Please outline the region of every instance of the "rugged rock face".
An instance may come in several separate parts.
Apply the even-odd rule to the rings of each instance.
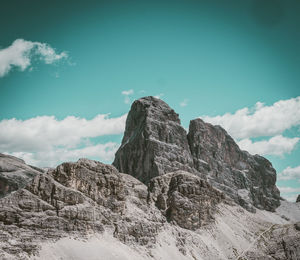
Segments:
[[[134,102],[128,115],[125,133],[120,147],[116,154],[115,160],[113,164],[120,171],[129,174],[148,184],[152,178],[171,172],[179,170],[187,171],[208,180],[213,186],[223,191],[241,205],[250,211],[255,211],[255,207],[272,211],[280,205],[280,195],[276,185],[276,172],[269,161],[258,155],[253,156],[246,152],[240,150],[238,146],[223,128],[206,123],[199,119],[191,120],[188,136],[181,126],[178,116],[164,101],[151,97],[145,97]]]
[[[0,153],[0,198],[5,196],[12,192],[21,188],[25,187],[30,180],[37,174],[43,172],[43,170],[32,166],[26,165],[24,161],[18,158]]]
[[[300,202],[300,193],[297,197],[296,201],[297,203]]]
[[[97,233],[111,232],[112,236],[126,244],[153,247],[157,241],[158,234],[168,223],[189,230],[195,230],[207,225],[213,223],[217,205],[224,201],[224,195],[210,186],[207,182],[192,174],[181,171],[156,177],[151,182],[149,189],[142,183],[130,175],[120,173],[112,166],[103,164],[99,162],[85,159],[81,159],[75,163],[63,163],[55,169],[51,169],[44,173],[38,173],[25,188],[20,189],[8,195],[0,200],[0,258],[8,255],[23,259],[38,254],[40,242],[47,240],[55,240],[72,235],[83,237],[92,232]],[[178,248],[185,247],[181,243]]]
[[[178,170],[184,170],[190,172],[196,172],[193,167],[193,160],[188,146],[188,142],[184,128],[180,124],[180,120],[177,114],[164,102],[153,97],[146,97],[135,101],[132,106],[127,118],[125,131],[121,146],[117,152],[113,164],[119,171],[127,173],[137,178],[144,183],[148,183],[152,178],[170,172]]]
[[[258,238],[256,250],[252,250],[244,254],[244,259],[243,257],[237,259],[261,260],[265,259],[288,260],[298,260],[300,257],[300,232],[297,228],[300,224],[299,222],[295,224],[283,225],[274,225],[269,228],[263,235]]]
[[[115,256],[115,248],[127,247],[130,260],[132,251],[139,255],[133,259],[191,260],[196,259],[242,259],[239,255],[252,259],[267,259],[275,254],[281,256],[277,259],[299,259],[299,252],[298,248],[300,232],[299,223],[292,224],[288,222],[290,210],[296,217],[300,215],[290,209],[286,211],[288,203],[283,210],[288,215],[284,218],[269,212],[270,218],[287,225],[271,224],[258,218],[259,214],[253,214],[244,210],[207,182],[194,174],[182,171],[168,173],[151,179],[148,187],[132,176],[118,172],[113,166],[81,158],[77,163],[64,163],[46,172],[36,174],[26,187],[17,190],[0,199],[0,259],[91,259],[106,258],[107,249],[89,257],[78,257],[69,252],[75,250],[72,246],[64,245],[62,241],[80,240],[84,249],[89,237],[97,237],[101,235],[113,241],[110,247],[111,252],[107,259],[121,259]],[[41,254],[44,244],[50,245],[52,249],[49,254]],[[63,246],[56,249],[52,248],[56,240]],[[105,249],[104,244],[94,244],[94,248],[100,246]],[[253,247],[248,246],[254,241]],[[66,250],[67,254],[61,256]],[[265,237],[269,238],[264,242]],[[56,257],[52,257],[55,252]]]
[[[124,137],[113,164],[117,167],[82,158],[75,163],[63,163],[56,168],[45,171],[27,165],[20,159],[0,154],[0,259],[50,259],[97,259],[101,257],[115,260],[121,257],[115,257],[115,247],[129,250],[129,259],[191,260],[196,259],[300,259],[299,245],[300,241],[299,203],[291,203],[284,201],[275,212],[260,211],[259,208],[274,211],[279,204],[279,191],[275,185],[276,173],[269,161],[258,155],[253,156],[241,150],[223,128],[205,123],[201,119],[191,120],[188,134],[181,126],[178,116],[165,102],[150,96],[134,102],[128,116]],[[106,245],[101,244],[103,250],[97,254],[79,258],[69,253],[74,249],[62,244],[69,239],[81,239],[82,245],[91,237],[96,238],[101,235],[103,239],[108,238],[112,241],[110,256],[105,255]],[[53,251],[38,258],[43,244],[48,243],[52,247],[54,241],[61,242],[62,248],[58,248],[57,252],[68,250],[64,258],[58,253],[56,258],[51,258]],[[257,207],[257,214],[251,214]],[[133,259],[131,252],[138,256]]]
[[[169,222],[173,222],[183,228],[194,230],[198,229],[203,226],[213,222],[216,209],[216,205],[225,200],[224,194],[213,188],[204,180],[192,174],[181,171],[170,173],[151,179],[149,186],[149,200],[154,202],[157,207],[161,210],[162,214],[166,217]]]
[[[249,210],[253,210],[252,206],[262,209],[273,211],[280,205],[280,194],[278,189],[275,184],[276,182],[276,171],[268,160],[258,155],[253,156],[245,151],[241,151],[235,142],[222,127],[209,124],[200,119],[195,119],[190,122],[188,137],[189,145],[194,161],[194,165],[197,170],[205,174],[212,185],[222,190],[242,206]]]
[[[44,239],[57,239],[75,233],[83,236],[91,232],[104,232],[104,230],[110,230],[116,238],[125,243],[136,243],[142,245],[147,245],[155,242],[157,232],[165,221],[163,217],[155,207],[147,206],[147,187],[136,179],[128,175],[120,173],[112,166],[81,158],[77,163],[65,163],[46,173],[38,173],[26,187],[0,199],[0,241],[7,241],[0,249],[6,253],[15,255],[21,258],[36,253],[39,249],[38,244]]]

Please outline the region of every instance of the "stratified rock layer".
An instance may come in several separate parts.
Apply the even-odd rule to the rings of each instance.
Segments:
[[[146,97],[135,101],[132,106],[127,118],[125,131],[121,146],[117,152],[113,164],[119,171],[127,173],[137,178],[144,183],[148,183],[152,178],[170,172],[178,170],[184,170],[190,172],[196,172],[193,167],[193,160],[188,146],[188,142],[184,128],[180,124],[180,120],[177,114],[164,102],[159,99],[152,97]]]
[[[252,156],[247,152],[241,151],[235,142],[222,127],[209,124],[204,122],[200,119],[192,120],[190,124],[188,136],[180,124],[178,116],[164,101],[151,97],[145,97],[134,102],[128,115],[125,132],[121,145],[116,154],[113,164],[119,171],[127,173],[147,184],[153,178],[173,171],[182,170],[195,174],[209,181],[215,187],[223,191],[241,205],[250,211],[255,211],[255,207],[272,211],[280,205],[280,195],[276,185],[276,172],[268,160],[258,155]]]

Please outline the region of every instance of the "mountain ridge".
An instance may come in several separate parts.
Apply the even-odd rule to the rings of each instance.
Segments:
[[[4,195],[0,200],[0,258],[5,260],[18,259],[60,260],[77,259],[108,259],[115,260],[126,259],[173,260],[246,259],[250,260],[269,259],[275,256],[277,260],[295,260],[300,258],[300,203],[291,203],[284,201],[272,202],[273,194],[266,196],[266,192],[275,185],[276,173],[269,162],[261,156],[251,156],[246,152],[242,152],[224,129],[207,124],[199,119],[193,120],[188,135],[181,125],[178,114],[162,101],[152,97],[142,103],[138,99],[133,105],[137,109],[130,111],[123,140],[115,160],[119,170],[114,166],[83,158],[75,162],[66,162],[45,171],[28,165],[23,161],[13,157],[0,154],[0,176],[5,176],[6,180],[0,179],[0,191]],[[245,192],[243,200],[238,200],[231,192],[237,189],[240,193],[245,184]],[[257,183],[264,191],[260,194],[255,193],[251,185]],[[251,193],[257,201],[246,201]],[[245,174],[249,182],[239,182]],[[262,175],[265,183],[259,182]],[[18,185],[20,177],[22,182]]]

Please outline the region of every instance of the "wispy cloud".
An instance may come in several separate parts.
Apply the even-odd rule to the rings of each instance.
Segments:
[[[26,120],[9,119],[0,121],[0,151],[8,153],[23,158],[26,162],[41,166],[53,166],[63,159],[68,160],[86,156],[92,157],[96,157],[100,160],[109,161],[113,159],[114,152],[117,150],[118,144],[110,142],[103,144],[94,143],[92,139],[106,135],[115,135],[122,134],[125,128],[126,114],[120,117],[114,118],[110,118],[106,115],[101,114],[89,120],[72,116],[67,117],[62,120],[58,120],[53,116],[42,116],[33,118]]]
[[[278,188],[279,188],[282,193],[300,193],[300,188],[286,187],[279,186]]]
[[[278,174],[278,179],[281,180],[298,180],[300,183],[300,166],[299,166],[292,168],[293,167],[288,167],[284,169],[281,173]]]
[[[37,42],[27,41],[23,39],[17,39],[8,47],[0,50],[0,78],[6,75],[14,68],[18,68],[22,71],[26,70],[27,68],[31,66],[33,60],[37,58],[47,64],[51,64],[60,60],[68,57],[68,54],[66,52],[56,53],[55,49],[52,48],[49,44]]]
[[[188,99],[184,99],[182,102],[181,101],[179,105],[182,107],[184,107],[188,105]]]
[[[98,144],[85,146],[81,148],[71,148],[61,147],[63,148],[53,146],[51,149],[39,151],[31,152],[3,152],[23,159],[27,164],[36,166],[45,167],[54,167],[63,162],[70,161],[76,161],[80,158],[86,158],[99,160],[108,163],[112,161],[117,150],[119,146],[119,144],[112,142],[108,142],[103,144]]]
[[[283,197],[289,201],[291,202],[295,202],[299,193],[300,193],[300,188],[298,187],[281,186],[278,186],[279,189],[282,197]]]
[[[124,95],[124,103],[127,104],[131,103],[131,101],[130,96],[134,94],[134,90],[132,89],[128,90],[125,90],[120,93],[123,95]]]
[[[161,99],[164,95],[164,93],[160,93],[160,94],[153,96],[156,98]]]

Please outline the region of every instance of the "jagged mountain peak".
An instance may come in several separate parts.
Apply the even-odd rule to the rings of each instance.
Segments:
[[[178,114],[163,101],[152,97],[145,97],[134,102],[128,115],[124,137],[112,166],[96,161],[82,158],[75,162],[65,162],[55,168],[44,171],[36,169],[15,158],[0,155],[0,190],[7,190],[0,202],[0,259],[93,259],[104,258],[116,260],[121,259],[187,259],[264,259],[274,255],[279,259],[298,259],[300,255],[299,247],[300,239],[299,226],[300,204],[283,202],[279,208],[279,192],[276,186],[276,173],[269,160],[257,155],[253,156],[246,152],[240,150],[236,143],[222,127],[209,124],[200,119],[191,120],[188,134],[181,125]],[[8,190],[1,178],[3,174],[14,184],[19,180],[14,177],[23,175],[29,169],[31,174],[21,186]],[[251,214],[258,208],[257,214]]]
[[[146,97],[134,101],[132,105],[127,118],[125,131],[121,145],[121,147],[117,152],[113,164],[119,171],[128,173],[145,183],[149,183],[152,178],[176,170],[184,170],[190,172],[194,172],[193,167],[193,161],[188,146],[188,142],[185,129],[180,124],[180,120],[178,114],[163,101],[153,97]]]
[[[153,97],[146,97],[133,101],[126,123],[126,127],[122,143],[116,154],[113,164],[120,171],[130,174],[146,184],[154,177],[178,170],[185,170],[206,179],[216,188],[222,191],[248,210],[255,211],[255,207],[272,211],[279,206],[280,193],[276,186],[276,171],[268,160],[258,155],[252,156],[247,152],[241,150],[231,136],[220,126],[215,126],[205,122],[199,118],[190,121],[188,135],[181,125],[178,114],[163,101]]]

